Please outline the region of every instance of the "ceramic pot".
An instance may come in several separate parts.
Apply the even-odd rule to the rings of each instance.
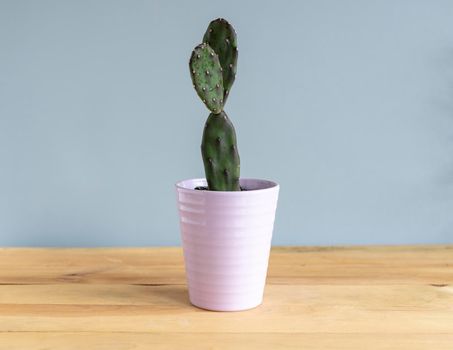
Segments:
[[[241,179],[240,184],[244,191],[218,191],[194,190],[199,186],[207,186],[205,179],[190,179],[176,183],[176,189],[186,273],[190,300],[193,305],[205,309],[219,311],[236,311],[254,308],[262,303],[270,250],[275,214],[279,190],[279,185],[271,181],[256,179]]]

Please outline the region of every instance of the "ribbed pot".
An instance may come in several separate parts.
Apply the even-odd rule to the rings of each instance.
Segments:
[[[193,305],[205,309],[219,311],[235,311],[253,308],[262,303],[264,288],[267,272],[274,220],[279,190],[279,185],[271,181],[255,179],[240,179],[241,187],[247,190],[234,192],[195,190],[196,186],[206,186],[206,179],[191,179],[182,181],[176,184],[181,233],[190,301]]]

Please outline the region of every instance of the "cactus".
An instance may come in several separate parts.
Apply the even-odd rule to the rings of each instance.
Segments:
[[[237,59],[237,44],[235,30],[225,19],[218,19],[210,22],[202,43],[194,48],[189,63],[191,76],[194,88],[199,96],[211,112],[205,124],[202,141],[201,148],[206,177],[208,184],[208,190],[215,191],[241,191],[239,182],[240,174],[240,160],[238,152],[234,126],[223,109],[225,102],[235,78]]]
[[[218,54],[221,66],[223,70],[224,96],[223,101],[225,103],[236,76],[238,54],[236,34],[233,27],[224,19],[220,18],[212,21],[209,25],[203,38],[203,42],[206,43]]]
[[[236,136],[234,126],[224,111],[219,114],[211,113],[206,121],[201,146],[202,154],[208,186],[209,190],[226,191],[240,191],[239,179],[240,173],[240,160],[237,148]]]
[[[193,85],[198,94],[209,110],[210,110],[214,113],[221,113],[223,106],[223,97],[224,93],[223,82],[222,69],[220,64],[218,55],[214,51],[208,44],[204,43],[197,46],[193,51],[189,63]]]

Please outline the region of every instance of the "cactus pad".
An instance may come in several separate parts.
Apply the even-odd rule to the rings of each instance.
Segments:
[[[234,126],[224,111],[219,114],[211,113],[206,122],[203,134],[201,149],[209,191],[241,191],[239,182],[240,172],[240,160],[237,147],[236,136]]]
[[[236,34],[233,28],[225,19],[220,18],[212,21],[209,25],[203,39],[203,42],[208,44],[217,54],[219,58],[221,66],[223,70],[224,103],[227,98],[233,84],[236,75],[238,54]]]
[[[216,114],[220,113],[222,111],[224,99],[224,94],[222,70],[219,60],[219,58],[213,49],[208,44],[204,43],[199,45],[193,50],[189,63],[191,76],[194,87],[197,93],[210,111]]]

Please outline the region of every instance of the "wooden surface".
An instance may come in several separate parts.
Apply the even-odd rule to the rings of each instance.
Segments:
[[[412,247],[291,248],[274,248],[271,255],[268,280],[263,305],[251,311],[228,313],[203,311],[189,304],[185,282],[182,253],[179,248],[122,249],[0,249],[0,349],[16,350],[33,349],[109,349],[200,349],[325,349],[361,349],[412,349],[453,350],[453,246],[416,246]]]

